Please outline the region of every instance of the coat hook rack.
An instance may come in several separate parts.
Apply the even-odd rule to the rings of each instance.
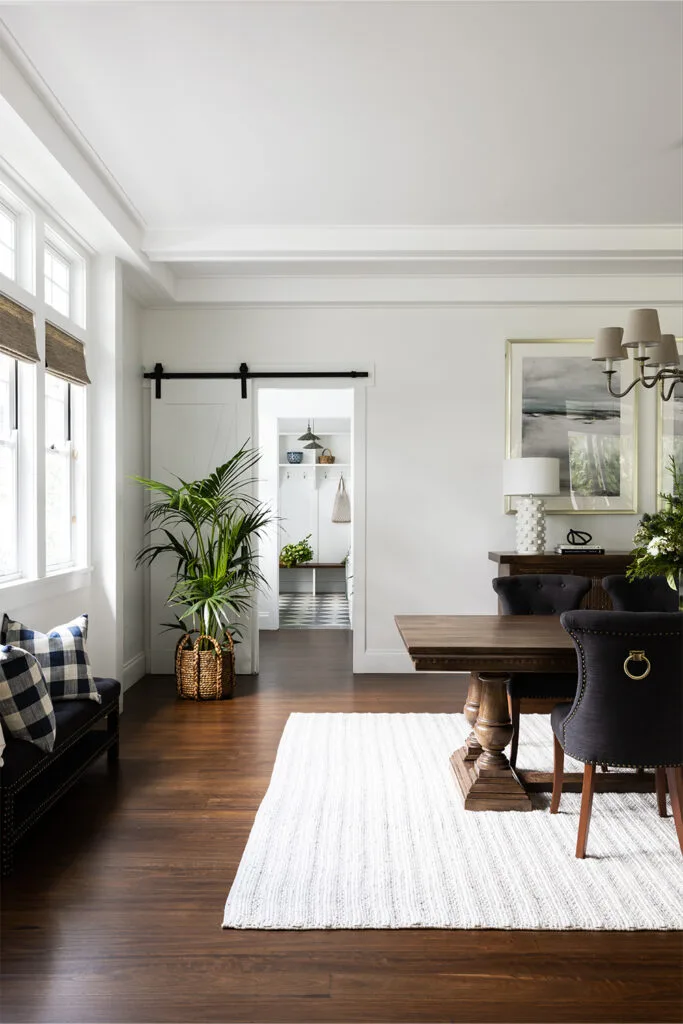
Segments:
[[[158,362],[154,365],[154,370],[143,374],[144,379],[155,380],[155,399],[161,399],[162,393],[162,380],[189,379],[232,379],[241,381],[241,399],[247,399],[247,381],[257,379],[314,379],[369,378],[369,371],[363,371],[293,372],[287,371],[251,372],[245,362],[241,363],[237,372],[170,372],[165,370],[162,363]]]

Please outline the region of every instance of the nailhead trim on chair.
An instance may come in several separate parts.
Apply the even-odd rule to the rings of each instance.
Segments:
[[[642,633],[633,631],[623,632],[584,629],[580,632],[592,635],[617,636],[626,636],[624,637],[639,636],[666,637],[679,637],[683,636],[681,631],[655,633],[648,631]],[[573,632],[569,631],[570,635],[574,636]]]
[[[604,764],[610,767],[636,768],[680,767],[681,763],[647,764],[622,764],[601,760],[597,762],[587,762],[581,757],[568,751],[565,745],[566,737],[566,725],[576,713],[584,695],[586,683],[585,654],[583,646],[576,632],[568,629],[569,635],[573,638],[580,652],[581,666],[581,687],[574,707],[562,723],[563,743],[563,749],[567,755],[585,764],[589,763]],[[643,633],[582,630],[582,633],[588,633],[592,635],[627,636],[666,636],[670,637],[681,636],[681,632],[665,633]]]
[[[663,767],[679,767],[683,766],[683,762],[648,764],[625,764],[606,761],[602,759],[592,762],[585,761],[582,757],[564,748],[564,751],[566,755],[585,764],[604,765],[615,768],[652,769]]]

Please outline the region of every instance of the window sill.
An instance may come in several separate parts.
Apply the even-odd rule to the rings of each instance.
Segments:
[[[0,607],[3,611],[7,609],[9,605],[21,606],[38,601],[45,600],[70,592],[82,589],[90,585],[92,574],[92,568],[75,568],[71,567],[65,570],[53,572],[41,579],[16,579],[0,584]]]

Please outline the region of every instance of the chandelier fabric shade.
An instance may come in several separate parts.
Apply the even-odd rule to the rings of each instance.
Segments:
[[[660,344],[649,350],[649,358],[648,362],[654,365],[676,367],[680,366],[680,358],[674,334],[662,334]]]
[[[595,339],[592,357],[594,361],[609,359],[616,360],[624,360],[628,358],[627,352],[624,349],[622,342],[624,331],[622,327],[608,327],[600,329]]]
[[[622,344],[625,348],[637,348],[642,345],[646,347],[651,347],[659,344],[661,340],[661,331],[657,309],[636,309],[629,312]]]

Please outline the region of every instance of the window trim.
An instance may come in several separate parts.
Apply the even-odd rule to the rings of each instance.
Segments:
[[[32,302],[36,303],[36,239],[37,223],[36,212],[14,188],[9,186],[4,179],[0,178],[0,203],[15,221],[15,261],[13,278],[1,275],[4,282],[10,282],[32,297]]]
[[[72,319],[72,308],[73,304],[72,289],[72,263],[46,237],[44,247],[43,288],[45,305],[68,320]],[[45,257],[49,254],[51,260],[63,265],[67,272],[67,288],[65,289],[55,281],[54,277],[48,277]],[[50,284],[52,292],[56,291],[66,294],[67,310],[59,309],[47,296],[47,290],[48,280]]]
[[[47,308],[61,317],[66,324],[75,326],[84,330],[86,325],[86,309],[87,261],[85,254],[64,238],[62,234],[55,229],[47,219],[43,223],[43,297]],[[46,251],[50,251],[52,255],[69,266],[69,311],[66,315],[45,299],[45,276],[44,255]],[[52,319],[51,315],[46,319]]]
[[[18,257],[19,223],[19,219],[17,213],[10,205],[5,202],[0,192],[0,214],[6,216],[12,223],[14,230],[14,246],[10,249],[4,243],[0,241],[0,245],[8,249],[12,254],[12,273],[8,275],[0,271],[0,275],[7,278],[12,281],[16,281],[17,277],[18,261]]]
[[[48,563],[47,540],[45,550],[45,568],[46,576],[76,567],[78,562],[77,507],[78,501],[75,459],[76,451],[73,441],[73,414],[72,382],[46,372],[45,377],[52,377],[66,387],[64,406],[64,443],[58,447],[54,444],[48,445],[46,436],[45,444],[46,472],[47,470],[47,459],[54,453],[65,459],[68,467],[68,486],[69,502],[68,506],[70,558],[65,562]],[[45,509],[46,529],[47,527],[47,503]]]
[[[13,382],[10,379],[10,435],[8,439],[0,437],[0,446],[11,450],[13,454],[14,497],[15,551],[15,567],[9,572],[0,574],[0,584],[9,581],[21,578],[21,553],[20,534],[21,504],[19,470],[21,444],[18,415],[19,410],[18,381],[19,374],[18,367],[18,360],[0,353],[4,358],[8,359],[12,367]]]

